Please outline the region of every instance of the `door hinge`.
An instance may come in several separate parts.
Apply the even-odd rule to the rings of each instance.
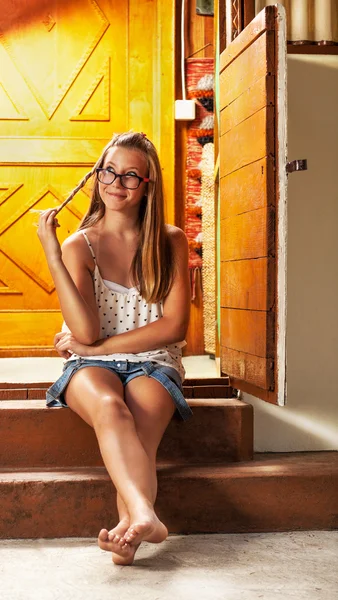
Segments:
[[[296,171],[300,171],[307,170],[307,159],[301,159],[299,160],[295,160],[286,163],[286,171],[288,174]]]

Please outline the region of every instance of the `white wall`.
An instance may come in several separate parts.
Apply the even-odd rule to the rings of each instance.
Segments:
[[[254,405],[255,423],[255,451],[293,451],[338,449],[338,56],[288,55],[288,160],[308,158],[308,171],[291,174],[289,178],[288,195],[288,229],[287,372],[288,403],[286,407],[278,407],[244,394],[243,399]]]

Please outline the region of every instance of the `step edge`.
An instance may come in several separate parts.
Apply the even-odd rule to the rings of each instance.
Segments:
[[[224,407],[230,409],[243,409],[252,408],[252,405],[241,400],[226,398],[188,398],[186,400],[189,406],[196,408],[201,407],[215,408],[220,407]],[[48,410],[61,408],[63,407],[46,407],[46,399],[35,399],[16,399],[0,400],[0,411],[11,410],[17,411],[18,410]]]
[[[204,463],[184,463],[164,461],[159,462],[157,466],[158,474],[162,476],[213,478],[227,474],[237,478],[252,476],[265,478],[282,476],[297,477],[312,477],[317,475],[322,478],[331,477],[338,477],[338,452],[319,452],[318,463],[313,460],[314,453],[291,453],[293,459],[300,454],[298,463],[294,461],[284,464],[272,463],[271,456],[277,461],[279,457],[283,457],[287,454],[270,455],[265,460],[255,454],[253,460],[234,462]],[[62,480],[62,474],[66,478],[70,476],[91,476],[95,474],[95,478],[101,477],[107,480],[109,476],[104,466],[95,467],[21,468],[16,469],[6,468],[0,468],[0,484],[10,481],[9,477],[12,476],[13,482],[18,481],[20,476],[24,481],[33,481],[44,475],[54,475]],[[330,459],[329,464],[324,464],[324,458]],[[30,480],[27,475],[33,475]],[[323,469],[323,465],[327,470]]]

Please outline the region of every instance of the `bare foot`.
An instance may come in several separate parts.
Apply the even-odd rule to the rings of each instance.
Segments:
[[[120,545],[121,540],[128,529],[130,524],[129,519],[122,519],[117,526],[108,532],[108,539]],[[139,546],[140,545],[130,547],[130,552],[127,557],[113,552],[112,557],[114,564],[121,565],[130,565],[133,563],[135,554]]]
[[[168,537],[168,531],[166,527],[158,518],[154,512],[152,515],[148,515],[143,518],[133,520],[130,526],[122,539],[121,544],[124,541],[134,547],[144,541],[152,543],[161,543]]]
[[[122,555],[116,553],[112,553],[112,559],[115,565],[123,565],[125,566],[130,565],[133,563],[136,552],[141,544],[134,546],[127,544],[127,547],[128,545],[130,549],[130,553],[127,557],[121,556]]]
[[[116,564],[132,564],[136,550],[136,549],[129,544],[122,537],[118,542],[110,540],[109,539],[108,529],[102,529],[99,534],[98,539],[98,543],[99,547],[103,550],[112,552],[117,557],[123,561]],[[114,556],[113,558],[115,563]]]
[[[121,521],[117,524],[118,525],[108,532],[109,541],[112,541],[118,543],[124,535],[128,529],[130,524],[130,522],[129,518],[124,518],[120,520]]]

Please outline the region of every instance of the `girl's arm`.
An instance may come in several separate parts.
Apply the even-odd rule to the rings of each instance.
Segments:
[[[93,282],[88,262],[88,254],[79,233],[75,234],[66,240],[63,245],[62,251],[56,235],[57,219],[55,219],[55,209],[50,209],[41,214],[39,224],[38,235],[44,250],[52,277],[54,281],[64,320],[74,336],[80,343],[88,345],[97,340],[99,335],[99,318],[95,300]]]
[[[157,321],[127,332],[105,339],[99,340],[89,347],[77,344],[76,336],[66,335],[57,344],[57,350],[61,351],[66,348],[82,356],[88,356],[118,353],[133,354],[153,350],[170,344],[179,342],[184,339],[188,327],[190,311],[190,286],[188,270],[188,244],[185,234],[180,229],[172,227],[170,232],[174,254],[174,259],[176,267],[173,285],[164,303],[163,316]]]

